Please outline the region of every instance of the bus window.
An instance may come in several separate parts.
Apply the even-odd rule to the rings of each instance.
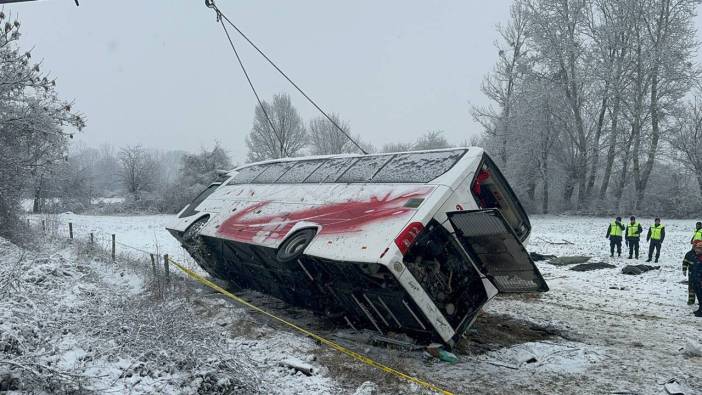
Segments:
[[[452,150],[454,151],[430,152],[398,154],[373,177],[372,182],[377,183],[425,183],[437,178],[450,169],[462,156],[467,151],[463,150]]]
[[[240,169],[234,177],[227,185],[244,184],[249,183],[265,170],[265,165],[253,165]]]
[[[358,158],[351,157],[349,158],[339,158],[327,160],[311,174],[308,178],[303,181],[306,183],[318,183],[335,182],[344,171],[349,168],[350,165],[355,162]]]
[[[254,179],[253,183],[273,183],[292,167],[296,162],[277,162],[273,163],[265,164],[265,169],[259,176]]]
[[[489,157],[485,155],[483,161],[476,174],[470,186],[470,190],[476,202],[481,209],[499,209],[507,222],[511,225],[515,232],[522,241],[528,236],[531,226],[525,211],[518,200],[516,196],[499,170]]]
[[[313,172],[321,165],[326,161],[323,160],[311,160],[305,161],[296,162],[294,166],[277,180],[276,183],[300,183],[304,181]]]
[[[178,218],[182,218],[190,216],[197,214],[196,208],[219,187],[222,183],[216,183],[209,186],[203,191],[190,203],[186,207],[184,211],[180,214]]]
[[[375,175],[377,171],[391,159],[395,155],[381,155],[379,156],[374,156],[362,157],[341,176],[337,182],[342,183],[367,182]]]

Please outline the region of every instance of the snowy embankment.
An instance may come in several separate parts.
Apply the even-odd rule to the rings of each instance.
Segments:
[[[617,267],[581,273],[543,262],[538,263],[551,291],[540,295],[501,295],[488,304],[465,340],[454,349],[460,362],[452,365],[422,358],[422,352],[398,351],[364,344],[362,335],[333,329],[322,320],[255,293],[245,296],[295,322],[314,329],[378,360],[459,393],[613,393],[662,394],[666,380],[676,379],[690,395],[702,388],[702,359],[686,352],[700,342],[701,319],[692,316],[693,306],[686,306],[687,292],[680,261],[687,250],[695,220],[664,221],[667,233],[659,269],[636,276],[621,275],[623,265],[644,262],[648,244],[643,242],[639,261],[609,257],[609,245],[604,236],[609,218],[563,217],[532,217],[534,227],[528,250],[561,256],[587,255]],[[211,367],[195,346],[209,348],[212,359],[229,358],[231,364],[242,363],[261,380],[255,382],[263,392],[300,393],[353,393],[364,380],[374,381],[383,393],[420,391],[313,343],[308,339],[195,286],[182,288],[188,291],[171,293],[168,302],[152,303],[152,280],[146,272],[85,258],[64,245],[50,255],[52,264],[69,269],[70,276],[57,277],[50,302],[39,298],[41,286],[26,281],[13,309],[40,309],[29,322],[38,327],[41,321],[52,322],[38,330],[59,357],[72,362],[73,373],[93,376],[86,381],[119,391],[174,391],[196,372],[213,368],[213,378],[248,381],[247,369],[239,376]],[[102,235],[116,234],[117,240],[147,251],[158,250],[184,260],[186,255],[163,228],[173,218],[169,216],[113,217],[61,215],[54,224],[67,236],[66,222],[73,222],[75,237],[84,238],[91,232]],[[175,332],[160,337],[154,331],[155,323],[136,325],[130,317],[153,316],[183,331],[186,341]],[[315,367],[312,377],[279,366],[291,357]],[[134,373],[126,378],[131,365],[147,365],[156,379],[148,374],[137,383]],[[146,349],[161,349],[166,355],[163,359],[142,355]],[[126,328],[118,341],[110,340],[121,326]],[[0,308],[6,318],[10,314],[4,298]],[[2,268],[13,262],[12,258],[2,258]],[[90,354],[89,362],[74,356]],[[646,231],[652,220],[642,219]],[[199,331],[194,344],[188,338]],[[82,307],[54,309],[61,305]],[[10,321],[2,319],[5,332]],[[165,341],[173,337],[180,340],[175,343]]]
[[[47,243],[40,253],[30,252],[0,238],[0,391],[13,390],[37,393],[299,393],[307,391],[322,393],[339,392],[333,381],[324,375],[324,369],[314,365],[316,345],[310,340],[282,331],[276,331],[254,322],[242,308],[227,303],[219,296],[176,277],[166,286],[163,276],[154,277],[149,268],[121,258],[114,265],[102,254],[95,254],[85,246],[58,241]],[[302,357],[320,373],[309,377],[278,363],[291,355]]]

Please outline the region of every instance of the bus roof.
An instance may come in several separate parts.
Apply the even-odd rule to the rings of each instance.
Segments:
[[[291,162],[307,160],[324,159],[349,158],[356,158],[382,156],[402,154],[411,154],[422,153],[441,152],[459,150],[473,150],[478,149],[482,150],[482,148],[473,146],[458,146],[460,147],[455,147],[436,149],[422,150],[406,151],[360,154],[348,153],[324,155],[312,155],[296,157],[288,157],[275,159],[271,159],[244,164],[231,169],[229,172],[237,171],[250,166],[272,163],[283,162]]]

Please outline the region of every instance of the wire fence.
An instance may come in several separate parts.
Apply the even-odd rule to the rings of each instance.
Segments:
[[[46,237],[79,244],[88,252],[99,255],[114,263],[125,263],[135,269],[151,274],[151,287],[157,296],[163,298],[166,292],[173,288],[175,279],[180,284],[194,284],[189,281],[179,281],[188,278],[179,271],[172,271],[170,265],[169,252],[173,254],[191,270],[201,272],[200,268],[193,262],[185,251],[179,247],[177,251],[165,251],[156,243],[155,248],[151,250],[143,246],[136,246],[122,240],[119,233],[107,232],[95,229],[94,225],[86,225],[71,221],[63,221],[54,215],[42,215],[26,217],[27,224],[30,229]]]

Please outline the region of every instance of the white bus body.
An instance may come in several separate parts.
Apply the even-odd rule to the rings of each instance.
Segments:
[[[178,218],[168,229],[207,272],[238,287],[253,289],[275,296],[292,304],[310,309],[354,326],[368,327],[381,332],[405,332],[417,337],[452,345],[470,325],[483,305],[499,292],[540,292],[549,289],[523,247],[531,230],[528,217],[503,176],[482,149],[471,147],[374,155],[340,155],[283,159],[249,164],[228,172],[224,181],[213,184],[179,213]]]

